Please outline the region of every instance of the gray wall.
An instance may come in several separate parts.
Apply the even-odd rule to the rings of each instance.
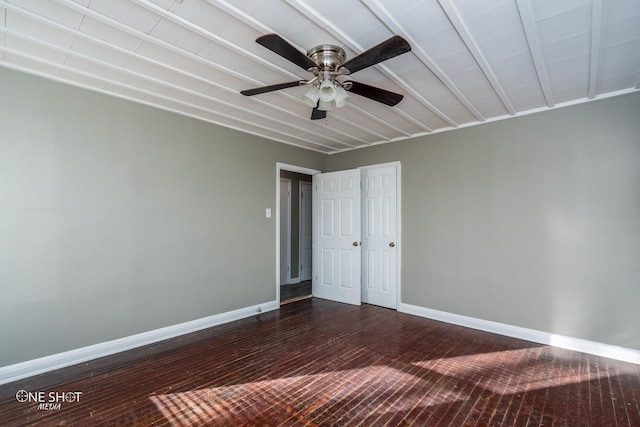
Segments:
[[[166,112],[0,68],[0,366],[11,364],[269,301],[275,300],[275,218],[265,219],[264,208],[275,210],[276,161],[327,171],[397,160],[402,161],[403,257],[403,302],[410,304],[632,348],[640,349],[640,203],[640,95],[635,94],[327,157]]]
[[[0,68],[0,366],[11,364],[257,304],[275,300],[275,218],[265,219],[266,206],[275,211],[276,161],[322,170],[325,156],[226,129],[189,118]]]
[[[402,223],[403,227],[402,302],[463,315],[640,350],[640,189],[640,93],[623,96],[385,145],[328,156],[326,170],[337,170],[396,160],[402,161]]]

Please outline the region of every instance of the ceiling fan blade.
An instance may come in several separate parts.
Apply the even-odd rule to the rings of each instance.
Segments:
[[[245,90],[241,91],[240,93],[246,96],[250,96],[264,93],[298,86],[304,83],[301,81],[294,81],[290,82],[277,84]]]
[[[311,120],[316,120],[325,119],[327,115],[327,112],[323,110],[319,110],[317,106],[313,108],[311,116]]]
[[[257,38],[256,42],[293,63],[306,70],[318,66],[303,53],[298,50],[283,38],[276,34],[267,34]]]
[[[402,100],[404,96],[396,93],[372,86],[352,81],[346,82],[347,83],[351,83],[351,87],[348,91],[390,106],[394,106]]]
[[[401,37],[396,35],[362,53],[343,64],[342,67],[347,68],[350,72],[352,74],[363,69],[410,51],[411,47],[407,41]]]

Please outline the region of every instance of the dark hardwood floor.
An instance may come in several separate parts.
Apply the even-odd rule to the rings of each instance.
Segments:
[[[640,426],[640,366],[578,353],[424,319],[369,305],[358,307],[312,298],[284,305],[281,309],[89,362],[0,386],[0,424],[4,426],[33,425],[149,425],[356,426]],[[48,400],[52,394],[61,405],[57,408],[38,407],[38,391]]]

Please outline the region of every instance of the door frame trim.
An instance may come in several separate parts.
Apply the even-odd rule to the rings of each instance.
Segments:
[[[302,204],[303,206],[302,195],[299,198],[299,225],[298,229],[299,233],[299,246],[298,244],[299,254],[298,258],[299,262],[298,269],[299,274],[298,275],[299,281],[303,281],[302,276],[300,269],[300,265],[302,260],[303,245],[302,226],[303,222],[302,213]],[[302,194],[302,188],[303,184],[307,184],[310,188],[311,194],[313,193],[313,186],[311,182],[301,181],[300,182],[299,192]],[[312,275],[310,272],[310,278],[304,280],[312,280]],[[308,225],[312,229],[312,223]],[[313,206],[311,206],[311,213],[313,210]]]
[[[286,248],[286,255],[287,259],[285,260],[287,265],[286,271],[285,284],[289,284],[292,282],[291,269],[291,228],[292,220],[291,215],[292,207],[291,205],[292,197],[291,193],[292,189],[292,180],[288,178],[280,178],[280,186],[281,188],[283,183],[286,183],[288,192],[287,199],[287,205],[286,220],[287,218],[286,230],[283,230],[281,222],[283,214],[281,209],[279,217],[280,233],[280,237],[284,231],[287,241],[285,242]],[[279,204],[278,207],[282,206],[282,193],[280,192]],[[280,254],[282,251],[282,247],[280,247]],[[282,265],[280,265],[280,272],[282,269]],[[280,259],[281,263],[284,260]],[[280,279],[283,279],[281,274]],[[282,245],[282,238],[280,242]]]
[[[282,170],[310,175],[313,176],[322,172],[319,170],[309,168],[285,163],[277,162],[276,165],[276,185],[275,212],[276,232],[275,230],[276,240],[275,252],[276,256],[275,265],[276,275],[275,279],[276,287],[276,302],[279,307],[281,302],[280,297],[280,171]]]
[[[402,304],[401,295],[401,278],[402,264],[401,260],[402,254],[402,218],[401,209],[402,203],[401,196],[402,190],[401,175],[401,161],[395,161],[391,162],[388,162],[358,167],[361,169],[372,169],[382,167],[396,166],[396,232],[397,234],[396,245],[396,305],[395,309],[397,312]]]

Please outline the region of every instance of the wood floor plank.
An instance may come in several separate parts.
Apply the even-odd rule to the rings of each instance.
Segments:
[[[310,298],[285,305],[274,311],[0,386],[0,422],[3,426],[62,425],[144,425],[377,426],[526,426],[530,425],[611,426],[640,426],[640,366],[578,353],[407,315],[367,304],[359,307]],[[77,401],[63,401],[58,409],[43,409],[36,401],[19,402],[15,395],[20,391],[54,393],[82,392]]]

